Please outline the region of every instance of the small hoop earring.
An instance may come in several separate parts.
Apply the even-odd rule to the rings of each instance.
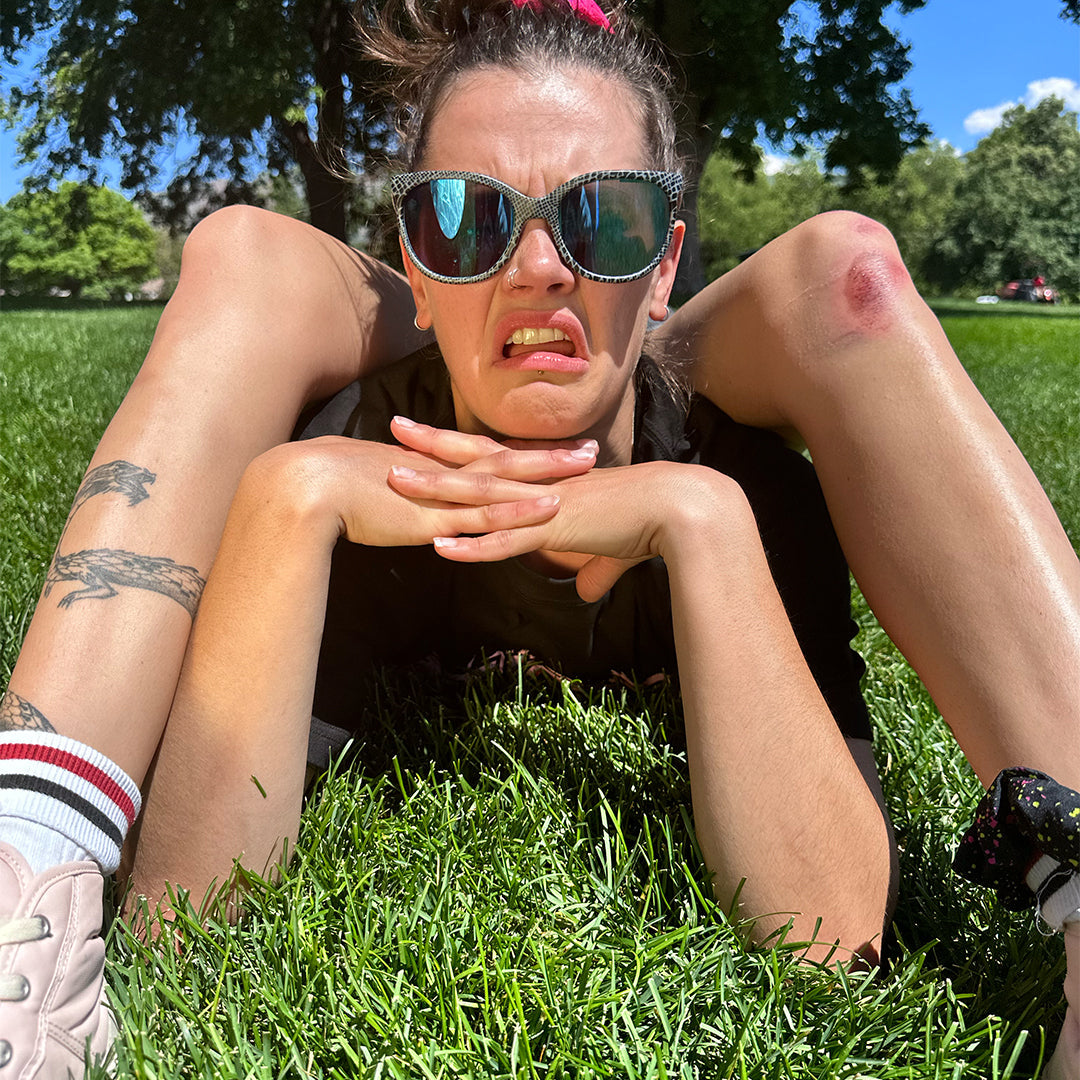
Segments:
[[[413,322],[415,327],[417,331],[425,332],[431,328],[429,327],[424,327],[419,324],[418,319],[418,314],[414,315]]]
[[[525,287],[516,285],[514,279],[520,268],[515,266],[507,273],[507,281],[511,289],[520,289]]]
[[[670,314],[670,308],[665,304],[665,309],[662,317],[655,321],[659,323],[665,322],[668,318]]]

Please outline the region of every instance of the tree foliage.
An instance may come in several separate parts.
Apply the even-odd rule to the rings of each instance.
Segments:
[[[759,163],[747,182],[734,158],[719,152],[709,159],[701,181],[700,222],[703,255],[709,278],[727,271],[746,255],[813,214],[838,208],[865,213],[889,227],[918,286],[937,293],[986,293],[1006,280],[1042,275],[1068,299],[1080,299],[1080,137],[1076,114],[1065,110],[1061,100],[1049,98],[1030,110],[1020,105],[1006,113],[1001,124],[963,158],[945,144],[915,148],[907,154],[891,179],[848,189],[829,176],[812,159],[790,162],[774,177],[764,176]]]
[[[918,285],[928,285],[922,267],[945,231],[965,163],[950,146],[939,144],[915,148],[906,155],[892,177],[851,189],[824,173],[814,157],[789,163],[773,177],[764,176],[757,167],[748,183],[740,173],[738,162],[720,152],[708,161],[701,181],[700,217],[703,257],[710,279],[732,268],[741,258],[814,214],[837,209],[853,210],[877,219],[890,229]]]
[[[1004,280],[1042,274],[1065,295],[1075,298],[1080,294],[1080,141],[1076,113],[1066,110],[1062,99],[1048,98],[1033,108],[1018,105],[1006,113],[1001,124],[979,142],[967,156],[964,173],[944,238],[936,245],[928,272],[938,285],[963,284],[987,291]]]
[[[796,5],[787,0],[704,0],[680,4],[648,0],[637,8],[679,61],[684,75],[685,131],[699,164],[720,144],[741,164],[752,168],[759,126],[768,140],[798,153],[820,142],[827,171],[843,170],[856,182],[866,170],[892,172],[908,148],[929,134],[901,82],[910,67],[908,48],[881,19],[894,0],[810,0]],[[906,0],[898,6],[905,13],[922,7],[926,0]]]
[[[242,0],[224,4],[211,0],[73,0],[51,7],[36,0],[14,0],[11,20],[5,14],[2,45],[8,59],[33,35],[46,32],[50,43],[40,64],[40,78],[8,92],[12,107],[29,122],[21,134],[24,152],[42,157],[48,177],[88,168],[92,178],[94,160],[113,154],[123,161],[122,188],[146,193],[157,181],[156,163],[162,148],[175,148],[185,136],[195,136],[195,156],[173,176],[159,208],[183,221],[192,201],[206,203],[208,189],[219,203],[258,201],[251,179],[267,164],[274,172],[296,163],[304,176],[312,222],[337,236],[345,236],[347,182],[333,174],[346,164],[339,150],[362,154],[377,133],[360,83],[365,73],[352,45],[353,5],[347,0]],[[207,180],[224,176],[229,183],[210,189]]]
[[[156,268],[157,235],[140,210],[120,194],[103,187],[64,182],[55,193],[19,192],[0,208],[0,273],[6,290],[20,294],[44,294],[53,289],[66,290],[77,296],[91,285],[95,294],[103,297],[116,296],[137,288]]]
[[[947,143],[915,148],[904,158],[894,176],[887,182],[869,185],[846,195],[843,207],[863,213],[879,221],[890,229],[917,285],[924,289],[932,287],[928,267],[936,245],[949,227],[950,216],[954,208],[957,190],[965,171],[965,161]]]
[[[729,154],[720,151],[710,156],[702,174],[698,204],[702,257],[707,276],[710,280],[732,268],[747,255],[807,218],[838,205],[840,194],[833,183],[821,171],[818,160],[812,157],[790,164],[773,176],[765,176],[757,164],[748,177],[744,166]]]
[[[881,20],[893,0],[811,0],[796,5],[787,0],[701,0],[691,3],[647,0],[637,6],[658,35],[680,60],[685,80],[683,133],[693,181],[713,151],[720,147],[750,175],[754,166],[759,128],[767,140],[798,154],[819,145],[826,171],[843,171],[850,186],[858,186],[867,176],[888,175],[896,168],[907,149],[929,135],[901,81],[909,70],[908,47]],[[696,291],[706,280],[691,240],[680,273],[682,292]],[[905,13],[923,6],[924,0],[906,0],[898,6]],[[694,226],[696,211],[692,191],[686,215]]]
[[[155,183],[154,165],[162,147],[173,147],[189,122],[198,141],[196,159],[169,184],[169,203],[181,208],[204,191],[209,176],[228,176],[220,201],[251,199],[255,158],[279,172],[292,162],[303,172],[313,224],[344,237],[348,184],[332,175],[336,147],[343,147],[351,163],[363,164],[366,152],[387,139],[384,113],[367,88],[372,74],[353,48],[350,0],[185,0],[69,0],[53,6],[38,0],[11,0],[0,35],[4,55],[8,60],[34,35],[48,31],[50,44],[33,83],[10,90],[10,102],[26,122],[22,143],[56,177],[106,155],[119,155],[124,164],[121,186],[143,192]],[[719,140],[746,167],[760,123],[768,137],[796,149],[822,139],[825,164],[857,178],[865,169],[889,171],[926,131],[900,82],[908,68],[907,48],[880,20],[888,0],[729,0],[639,0],[634,9],[680,59],[686,87],[683,132],[694,175]],[[925,0],[903,0],[901,10],[917,9]]]

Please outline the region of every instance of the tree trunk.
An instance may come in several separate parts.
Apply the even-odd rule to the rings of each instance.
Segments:
[[[290,126],[290,139],[295,149],[296,159],[303,175],[311,225],[342,241],[347,243],[347,180],[331,171],[310,138],[305,124],[297,123]]]
[[[288,125],[287,134],[304,179],[311,225],[347,243],[348,205],[348,185],[346,162],[342,151],[345,128],[345,76],[350,58],[342,42],[348,40],[349,8],[338,0],[324,0],[309,35],[315,52],[314,75],[321,92],[318,117],[317,144],[312,141],[306,122],[293,122]]]
[[[686,233],[672,297],[674,304],[683,304],[707,285],[707,279],[701,255],[698,210],[698,194],[700,181],[705,162],[715,143],[715,135],[706,127],[697,124],[693,132],[685,132],[683,144],[693,149],[686,156],[685,170],[687,186],[683,196],[680,217],[686,224]]]

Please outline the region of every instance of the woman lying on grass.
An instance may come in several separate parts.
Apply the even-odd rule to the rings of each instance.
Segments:
[[[890,912],[895,862],[850,642],[847,571],[831,525],[874,611],[924,679],[984,783],[1015,764],[1047,770],[1080,787],[1075,724],[1080,712],[1080,568],[1036,480],[967,378],[881,227],[852,215],[827,215],[784,236],[666,319],[683,233],[671,106],[656,55],[619,10],[607,16],[588,0],[442,2],[428,15],[408,4],[407,37],[385,25],[371,38],[374,52],[398,70],[406,170],[392,183],[408,280],[300,224],[251,210],[218,213],[191,235],[181,280],[141,373],[101,443],[76,502],[4,702],[0,916],[5,917],[3,1043],[19,1077],[48,1076],[110,1043],[102,996],[101,873],[114,871],[145,786],[146,804],[133,872],[136,892],[156,902],[173,882],[200,896],[228,878],[235,858],[261,872],[297,834],[308,749],[353,727],[371,668],[437,655],[461,665],[484,649],[526,648],[574,675],[679,670],[697,834],[717,896],[765,938],[789,921],[808,958],[874,961]],[[1071,835],[1052,819],[986,836],[1009,899],[1023,895],[1058,927],[1080,915]],[[1080,1026],[1070,1012],[1053,1076],[1080,1065]],[[1027,772],[993,789],[1022,818]],[[783,444],[781,433],[806,440],[817,470]],[[285,442],[305,405],[324,402],[305,413],[300,440]],[[1073,972],[1080,926],[1068,926]],[[439,346],[411,352],[432,329]]]

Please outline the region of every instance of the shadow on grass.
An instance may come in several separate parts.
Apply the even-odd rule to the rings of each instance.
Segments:
[[[127,310],[141,308],[164,308],[166,299],[153,300],[135,299],[131,301],[52,297],[26,297],[5,295],[0,297],[0,314],[21,312],[63,313],[109,310]]]
[[[647,687],[612,681],[557,680],[547,668],[531,672],[511,658],[504,664],[461,677],[417,667],[384,671],[373,681],[368,707],[357,717],[355,742],[347,760],[351,771],[370,778],[393,774],[396,768],[422,774],[431,771],[454,775],[473,785],[488,777],[509,777],[517,764],[559,791],[569,802],[594,810],[604,803],[619,810],[626,839],[632,843],[647,817],[664,815],[679,819],[690,798],[685,736],[680,700],[670,682]],[[605,826],[585,815],[600,837]]]

